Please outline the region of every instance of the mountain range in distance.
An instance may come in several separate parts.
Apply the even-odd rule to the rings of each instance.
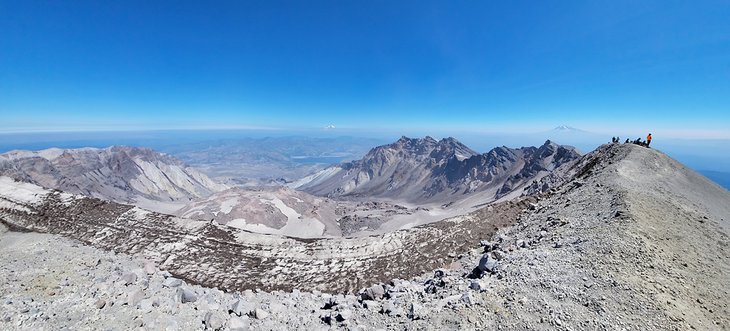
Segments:
[[[403,137],[394,143],[373,148],[362,159],[338,164],[289,184],[294,190],[276,185],[237,188],[218,182],[171,156],[143,148],[127,147],[68,149],[50,149],[37,152],[13,151],[0,155],[0,175],[50,188],[121,203],[132,204],[149,210],[191,218],[207,220],[256,232],[305,237],[369,235],[415,226],[470,212],[479,206],[502,199],[508,199],[522,195],[527,188],[562,165],[575,160],[581,156],[571,147],[558,145],[549,141],[541,146],[515,149],[500,147],[481,155],[452,138],[441,139]]]
[[[0,174],[18,180],[70,193],[135,205],[158,212],[171,213],[193,200],[229,188],[225,185],[215,182],[203,173],[171,156],[159,153],[149,149],[137,147],[115,146],[101,149],[97,148],[62,149],[54,148],[38,151],[12,151],[0,155]]]
[[[394,143],[381,145],[363,153],[375,141],[357,138],[314,138],[292,137],[229,139],[168,146],[164,155],[145,148],[119,147],[100,149],[51,149],[38,152],[9,151],[0,158],[0,173],[48,187],[122,203],[129,203],[154,211],[209,220],[258,232],[311,237],[364,235],[428,223],[467,212],[476,206],[548,189],[552,184],[549,180],[560,175],[555,170],[580,156],[577,149],[548,141],[537,147],[510,148],[502,146],[481,154],[453,138],[435,139],[428,136],[420,139],[402,137]],[[550,131],[554,134],[591,134],[568,126],[561,126]],[[722,172],[709,175],[722,183]],[[322,207],[314,211],[307,208],[307,204]],[[309,224],[308,231],[301,231],[301,224]],[[295,190],[275,188],[284,185]],[[163,176],[168,171],[179,175]],[[366,209],[362,204],[373,202]],[[184,161],[176,160],[179,154]]]
[[[290,137],[255,139],[246,144],[239,141],[223,141],[216,144],[200,143],[176,150],[203,167],[203,172],[167,153],[160,153],[146,148],[117,146],[108,148],[50,149],[39,151],[13,151],[0,155],[0,175],[61,191],[137,206],[149,210],[185,218],[205,220],[253,232],[306,238],[364,236],[422,225],[465,214],[487,204],[547,191],[559,184],[581,155],[575,148],[546,141],[537,147],[509,148],[502,145],[481,154],[453,138],[404,138],[372,148],[359,159],[350,160],[366,145],[364,141],[354,145],[352,139],[298,139],[299,143],[292,143]],[[236,173],[233,167],[279,174],[285,171],[296,179],[243,180],[248,175]],[[315,163],[314,167],[304,168],[294,164],[299,157],[341,159],[346,160],[332,165]],[[224,176],[207,176],[211,168],[232,172]],[[560,126],[555,131],[575,132],[580,130]],[[268,144],[267,147],[255,148],[254,144]],[[214,162],[209,168],[205,162]]]
[[[508,194],[532,181],[538,180],[564,163],[575,160],[580,156],[574,148],[547,141],[540,147],[525,147],[516,149],[497,147],[486,153],[479,154],[453,138],[445,138],[439,141],[428,136],[422,139],[401,138],[395,143],[374,148],[360,160],[348,162],[327,168],[318,173],[295,182],[291,186],[313,194],[325,196],[382,198],[421,204],[432,203],[447,203],[473,193],[484,192],[486,196],[497,199]]]
[[[210,301],[233,311],[250,302],[252,308],[241,308],[255,327],[281,330],[296,324],[305,330],[326,326],[330,311],[340,315],[345,306],[359,322],[375,329],[406,323],[420,327],[463,325],[465,321],[481,318],[483,322],[466,325],[476,328],[497,318],[518,331],[528,318],[536,324],[555,307],[572,312],[560,325],[597,325],[608,330],[624,317],[623,324],[637,330],[651,323],[650,329],[689,329],[707,326],[727,327],[727,268],[729,264],[727,241],[730,193],[658,150],[630,144],[606,144],[591,152],[557,167],[537,182],[550,186],[543,194],[520,197],[482,206],[469,213],[427,224],[355,238],[289,238],[285,235],[260,233],[207,220],[178,217],[149,212],[137,207],[61,192],[0,176],[0,232],[11,244],[0,247],[15,273],[49,274],[34,268],[62,249],[66,256],[81,255],[86,260],[70,259],[73,273],[61,273],[61,292],[33,291],[37,302],[84,291],[74,297],[74,311],[119,313],[135,316],[147,307],[127,304],[136,292],[141,294],[155,314],[165,311],[212,311]],[[59,236],[72,239],[72,244],[114,251],[99,258],[60,240]],[[31,235],[7,230],[45,232],[48,244],[25,244]],[[95,306],[86,297],[99,290],[112,307]],[[128,255],[146,262],[120,270],[119,257]],[[24,280],[1,268],[13,288],[23,291]],[[100,260],[107,277],[95,277],[91,287],[87,268],[98,270]],[[4,306],[15,314],[23,314],[22,298]],[[211,320],[206,312],[191,317],[192,325]],[[499,307],[510,314],[485,314],[484,307]],[[586,311],[586,295],[596,298],[589,302],[603,311]],[[434,144],[426,138],[413,141],[411,147]],[[223,308],[222,321],[238,318]],[[524,301],[525,305],[505,299],[513,296]],[[150,274],[150,283],[144,292],[139,292]],[[275,200],[263,190],[260,199]],[[232,294],[210,289],[215,288],[244,293]],[[407,312],[414,311],[429,313],[415,316]],[[699,286],[686,286],[689,279]],[[205,287],[193,289],[191,282]],[[235,191],[224,199],[236,198]],[[273,305],[285,301],[287,307]],[[189,300],[176,299],[185,294]],[[159,309],[151,303],[158,299]]]
[[[561,325],[594,326],[609,329],[619,321],[635,330],[650,324],[656,329],[689,329],[707,325],[726,326],[728,247],[730,193],[657,149],[630,144],[606,144],[582,156],[574,148],[547,141],[536,147],[498,147],[481,154],[452,138],[404,138],[373,148],[359,160],[340,162],[296,183],[314,191],[308,192],[284,186],[232,187],[218,183],[169,155],[138,147],[89,148],[69,150],[15,151],[0,155],[0,250],[7,261],[0,267],[5,287],[34,299],[30,304],[69,315],[104,313],[131,319],[151,311],[144,324],[152,329],[171,318],[186,318],[186,325],[214,325],[213,311],[218,311],[216,325],[234,324],[245,316],[252,327],[264,329],[313,329],[353,319],[375,330],[405,323],[422,328],[460,325],[475,328],[506,323],[519,331],[528,319],[536,326],[559,326],[540,322],[557,307],[571,315],[561,314]],[[45,324],[24,318],[28,301],[14,295],[3,305],[23,326]],[[148,203],[184,203],[173,214],[150,211],[140,205],[141,197]],[[50,288],[26,292],[27,279],[52,279]],[[47,262],[61,260],[65,272],[47,272]],[[485,314],[484,307],[497,307],[508,314]],[[121,257],[139,259],[140,264],[119,263]],[[699,286],[686,286],[689,279]]]
[[[336,163],[359,159],[373,147],[397,140],[401,134],[356,132],[341,128],[331,130],[290,131],[282,130],[175,130],[107,132],[59,132],[3,133],[0,142],[0,152],[15,150],[40,150],[50,148],[72,149],[86,147],[105,148],[112,145],[122,145],[144,147],[169,154],[217,179],[233,186],[251,186],[287,183]],[[477,152],[484,153],[496,146],[539,146],[547,139],[561,144],[573,146],[581,153],[593,150],[600,145],[610,141],[611,134],[593,132],[566,125],[561,125],[549,130],[519,133],[476,132],[462,131],[456,138]],[[681,139],[664,137],[661,132],[654,132],[654,140],[652,145],[695,170],[730,173],[730,141],[718,139]],[[621,140],[643,138],[649,132],[637,132],[628,136],[621,135]],[[408,135],[424,136],[427,132],[409,132]]]

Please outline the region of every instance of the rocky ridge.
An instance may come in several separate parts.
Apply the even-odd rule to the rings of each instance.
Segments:
[[[36,152],[26,151],[12,151],[0,155],[0,175],[35,184],[44,187],[111,201],[137,205],[145,208],[168,213],[180,208],[184,204],[194,199],[204,197],[228,187],[213,181],[204,174],[168,155],[158,153],[146,148],[121,146],[113,146],[105,149],[90,148],[70,149],[60,149],[54,148]]]
[[[451,137],[437,141],[430,137],[415,139],[403,137],[395,143],[374,148],[360,160],[345,163],[328,168],[292,184],[299,189],[319,196],[361,198],[386,198],[414,203],[453,202],[476,192],[487,192],[482,202],[493,201],[505,196],[546,175],[561,165],[578,159],[580,155],[571,147],[559,145],[547,140],[541,147],[525,147],[517,149],[499,147],[480,155]]]
[[[730,207],[730,193],[656,151],[633,145],[606,145],[582,158],[573,169],[576,174],[542,197],[520,206],[515,225],[502,227],[495,235],[477,235],[484,241],[468,240],[468,246],[446,267],[407,279],[392,279],[365,286],[355,295],[332,295],[311,288],[316,282],[301,285],[300,291],[223,293],[178,282],[188,290],[144,290],[141,296],[129,287],[139,286],[125,275],[145,266],[140,262],[130,262],[126,256],[113,257],[120,269],[114,274],[111,266],[97,269],[102,273],[115,275],[94,284],[114,284],[103,290],[91,290],[89,286],[73,286],[60,292],[65,282],[52,289],[67,300],[52,300],[47,292],[22,291],[27,278],[47,273],[38,270],[42,264],[56,271],[63,268],[43,261],[48,251],[9,248],[7,242],[24,235],[45,236],[38,247],[54,247],[55,253],[87,251],[91,254],[109,254],[47,235],[13,234],[0,237],[3,262],[2,277],[20,270],[24,277],[6,277],[1,293],[6,311],[2,317],[6,327],[19,329],[48,325],[43,316],[51,316],[48,306],[64,301],[77,303],[77,307],[57,310],[71,317],[61,326],[84,327],[89,323],[74,317],[81,311],[105,313],[106,306],[98,301],[115,302],[108,311],[121,322],[154,328],[159,325],[183,328],[244,330],[249,329],[319,329],[339,327],[355,330],[394,329],[506,329],[684,330],[688,329],[721,330],[730,328],[729,292],[730,249],[728,242]],[[148,287],[163,288],[159,283],[179,284],[163,272],[152,271]],[[11,218],[17,223],[18,212],[7,213],[27,206],[10,206],[6,200],[3,219]],[[409,258],[410,250],[400,252],[402,261],[425,262],[419,257]],[[96,271],[80,265],[69,273],[80,275]],[[151,309],[133,299],[151,297]],[[186,313],[172,315],[174,308]]]

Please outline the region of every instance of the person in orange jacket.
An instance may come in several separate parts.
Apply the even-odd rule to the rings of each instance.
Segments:
[[[651,133],[649,133],[647,137],[646,145],[648,148],[651,142],[652,138],[652,137]]]

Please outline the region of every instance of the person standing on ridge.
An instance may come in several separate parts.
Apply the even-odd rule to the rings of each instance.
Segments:
[[[650,132],[647,137],[646,147],[647,146],[648,148],[651,142],[652,136]]]

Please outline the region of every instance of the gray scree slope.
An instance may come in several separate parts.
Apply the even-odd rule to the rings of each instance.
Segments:
[[[126,284],[124,271],[142,267],[121,256],[112,256],[84,247],[74,247],[61,239],[17,239],[37,234],[8,234],[0,238],[2,290],[5,312],[0,324],[7,329],[38,328],[103,328],[105,321],[115,320],[117,324],[151,328],[244,329],[318,329],[332,327],[360,329],[499,329],[510,330],[543,329],[649,330],[730,330],[730,237],[730,193],[655,150],[633,145],[606,145],[598,149],[550,180],[562,184],[519,212],[515,225],[502,227],[484,248],[467,237],[466,249],[443,271],[422,274],[409,280],[386,281],[383,287],[364,291],[362,297],[323,294],[313,290],[319,284],[315,278],[300,287],[307,292],[222,293],[186,284],[183,292],[198,295],[196,302],[168,301],[175,291],[161,287],[165,274],[154,271],[141,293],[143,299],[158,300],[158,306],[129,303],[142,281]],[[56,227],[57,216],[42,218],[43,202],[31,203],[12,192],[3,196],[2,220],[15,229],[34,228],[40,230]],[[92,219],[78,218],[73,224],[60,223],[57,231],[73,237],[89,228]],[[72,259],[62,265],[52,262],[66,254],[98,254],[107,258],[101,264]],[[206,228],[180,221],[180,226],[170,228],[191,241]],[[399,252],[400,264],[415,266],[433,261],[410,255],[417,247]],[[66,282],[49,293],[41,286],[63,268]],[[465,277],[485,258],[492,273],[473,280]],[[72,206],[95,201],[73,202],[73,197],[56,193],[51,198]],[[49,325],[42,316],[52,316],[45,306],[64,318]],[[134,242],[122,247],[140,257],[147,256],[139,246],[137,254],[129,248]],[[282,251],[271,250],[271,259],[284,258]],[[95,304],[99,299],[116,304],[99,308]],[[121,230],[129,220],[123,218],[113,223]],[[85,316],[108,316],[103,319],[74,317],[83,311]],[[331,240],[296,241],[321,245]],[[208,259],[201,259],[198,268],[209,268]],[[452,240],[456,240],[472,229],[462,229]],[[90,287],[88,277],[90,270],[97,281]],[[286,239],[272,239],[271,246],[276,247]],[[109,221],[101,220],[98,226],[110,228]],[[332,277],[355,278],[354,274],[336,275]],[[213,281],[221,283],[226,277],[211,277]],[[368,242],[376,246],[382,237]]]

